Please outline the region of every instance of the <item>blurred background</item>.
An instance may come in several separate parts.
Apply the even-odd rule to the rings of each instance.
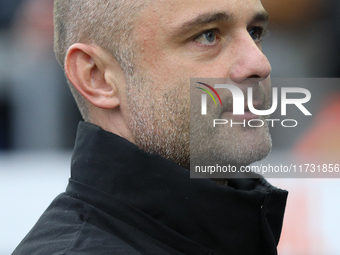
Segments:
[[[69,176],[69,167],[77,125],[81,118],[65,80],[63,72],[55,59],[53,51],[53,0],[0,0],[0,245],[0,254],[10,254],[34,224],[53,198],[65,189]],[[264,39],[263,50],[272,63],[272,78],[340,78],[340,56],[338,48],[340,44],[340,2],[335,0],[262,0],[263,4],[270,14],[270,36]],[[271,179],[270,182],[290,192],[279,251],[280,255],[340,255],[340,222],[338,214],[340,210],[340,179]],[[293,157],[301,163],[309,163],[310,155],[334,154],[337,161],[340,156],[340,84],[335,80],[326,84],[315,82],[311,85],[312,99],[308,109],[312,112],[313,117],[290,116],[299,120],[299,126],[293,129],[286,129],[278,127],[271,129],[274,145],[272,154],[267,158],[268,162],[285,163],[284,158]],[[283,119],[278,114],[272,118]],[[273,84],[273,87],[280,87],[282,84]]]

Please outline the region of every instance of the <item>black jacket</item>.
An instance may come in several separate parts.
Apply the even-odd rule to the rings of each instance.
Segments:
[[[273,187],[263,179],[234,179],[229,181],[228,186],[219,186],[209,179],[190,179],[187,170],[157,155],[146,153],[126,140],[91,124],[80,123],[72,162],[71,175],[66,192],[58,196],[47,209],[33,228],[13,253],[13,255],[90,255],[98,254],[105,255],[118,254],[135,255],[140,254],[151,255],[244,255],[260,254],[265,255],[277,254],[276,249],[279,240],[286,200],[287,192]]]

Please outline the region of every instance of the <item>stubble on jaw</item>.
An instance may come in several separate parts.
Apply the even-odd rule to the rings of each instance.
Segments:
[[[189,88],[187,82],[183,81],[173,89],[165,90],[157,97],[155,91],[157,84],[149,78],[140,73],[136,73],[130,80],[127,87],[127,94],[130,116],[129,125],[135,140],[137,146],[147,152],[157,154],[174,162],[188,169],[190,168],[190,157],[196,157],[203,160],[208,158],[225,162],[234,165],[248,165],[254,162],[262,159],[268,155],[272,146],[271,138],[267,124],[261,128],[239,127],[232,128],[224,126],[220,126],[216,128],[212,128],[213,118],[221,118],[222,112],[216,108],[215,112],[203,120],[199,120],[199,125],[190,125],[190,106],[189,91],[182,88]],[[263,105],[264,109],[269,109],[271,102],[269,95],[265,95],[265,91],[259,92],[263,98]],[[232,102],[230,98],[226,98],[227,101]],[[266,115],[260,118],[265,119]]]
[[[190,166],[190,141],[189,137],[190,129],[190,102],[189,95],[182,90],[188,85],[184,82],[175,88],[158,93],[155,93],[155,88],[157,85],[154,81],[138,72],[133,75],[128,83],[127,90],[128,107],[130,114],[129,126],[133,134],[136,145],[141,149],[150,153],[157,154],[174,162],[188,169]]]

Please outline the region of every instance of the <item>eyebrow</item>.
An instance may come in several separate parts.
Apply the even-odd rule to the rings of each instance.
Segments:
[[[211,23],[218,22],[228,22],[232,21],[234,17],[233,14],[230,14],[226,12],[211,12],[213,13],[208,13],[200,14],[196,17],[194,19],[187,21],[176,29],[177,33],[175,32],[177,34],[185,34],[188,30],[198,29],[207,25]],[[251,23],[258,22],[263,22],[268,23],[269,19],[269,15],[267,11],[263,10],[263,11],[256,13],[253,17],[251,21]]]
[[[200,14],[195,18],[192,20],[186,22],[180,26],[179,31],[183,31],[197,27],[202,27],[210,23],[224,21],[230,21],[233,17],[233,16],[225,12],[219,12],[217,13],[210,13]]]
[[[269,15],[267,11],[263,10],[265,11],[260,12],[255,14],[252,20],[254,22],[267,22],[268,24],[269,19]]]

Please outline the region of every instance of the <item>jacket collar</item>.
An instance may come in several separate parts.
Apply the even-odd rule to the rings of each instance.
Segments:
[[[161,223],[190,239],[198,243],[223,254],[232,246],[242,254],[242,250],[262,251],[262,254],[276,254],[276,248],[280,235],[287,194],[287,192],[273,187],[263,179],[236,179],[230,181],[230,186],[219,186],[209,179],[190,179],[190,174],[188,170],[157,155],[147,153],[128,141],[112,133],[103,130],[99,127],[92,124],[82,122],[79,125],[74,153],[72,158],[71,179],[89,186],[106,193],[141,211]]]

